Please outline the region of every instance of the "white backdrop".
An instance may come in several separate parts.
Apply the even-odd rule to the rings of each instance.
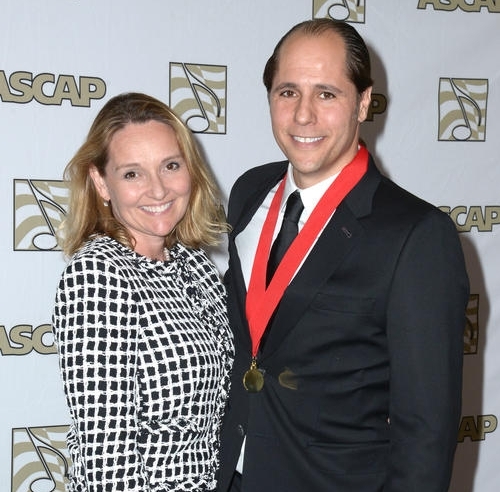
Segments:
[[[496,492],[500,483],[499,455],[500,371],[500,264],[498,242],[500,215],[499,177],[500,88],[500,0],[271,0],[118,0],[2,0],[0,15],[0,207],[2,275],[0,309],[0,492],[64,491],[63,476],[67,459],[64,437],[68,420],[50,327],[53,297],[65,260],[55,247],[53,231],[64,215],[67,193],[61,182],[63,168],[82,142],[94,117],[107,99],[124,91],[143,91],[170,103],[192,126],[226,196],[236,177],[251,166],[283,158],[271,135],[265,90],[261,82],[262,69],[276,42],[291,25],[308,18],[329,16],[351,21],[365,38],[372,53],[375,83],[372,119],[363,125],[363,137],[383,170],[398,183],[449,212],[460,230],[471,282],[468,322],[464,332],[465,371],[463,413],[451,492]],[[225,270],[225,251],[213,253],[220,270]]]

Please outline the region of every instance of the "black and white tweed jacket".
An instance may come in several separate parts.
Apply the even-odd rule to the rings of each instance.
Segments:
[[[91,241],[72,258],[64,271],[58,287],[53,315],[53,328],[60,359],[60,369],[72,421],[68,435],[68,447],[73,464],[70,474],[70,490],[75,492],[106,491],[206,491],[215,489],[215,473],[218,466],[219,431],[229,388],[229,374],[233,356],[233,346],[226,313],[224,289],[216,269],[202,250],[191,250],[179,245],[172,249],[168,262],[154,261],[139,255],[108,237],[100,237]]]

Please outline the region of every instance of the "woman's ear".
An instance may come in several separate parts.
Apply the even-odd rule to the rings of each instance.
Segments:
[[[97,191],[103,200],[106,202],[110,200],[110,198],[107,185],[103,176],[99,172],[96,166],[92,164],[89,169],[89,174],[92,180]]]

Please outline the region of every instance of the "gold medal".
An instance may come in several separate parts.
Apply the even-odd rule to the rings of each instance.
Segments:
[[[245,388],[249,392],[259,392],[263,388],[264,382],[264,378],[263,374],[257,367],[255,358],[253,358],[249,370],[245,372],[243,379],[243,384]]]

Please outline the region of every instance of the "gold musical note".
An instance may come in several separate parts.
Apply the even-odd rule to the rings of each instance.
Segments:
[[[57,486],[62,486],[64,489],[64,483],[57,481],[51,469],[45,456],[48,453],[55,456],[60,460],[61,460],[64,468],[63,476],[67,476],[69,467],[68,462],[64,455],[57,449],[41,439],[34,434],[31,429],[27,428],[26,430],[29,438],[38,456],[40,463],[42,464],[46,474],[46,477],[37,478],[31,482],[29,492],[53,492],[56,490],[62,490]]]
[[[216,107],[215,117],[219,118],[221,114],[221,104],[215,92],[205,84],[206,83],[189,70],[185,63],[182,63],[182,67],[192,92],[196,100],[198,106],[202,113],[189,116],[186,120],[186,124],[193,132],[198,133],[204,132],[210,128],[210,121],[204,104],[200,97],[199,91],[202,91],[209,95],[215,101]]]
[[[48,228],[48,231],[38,233],[33,236],[32,241],[32,245],[39,250],[51,250],[57,247],[56,231],[48,212],[51,209],[64,216],[66,213],[63,207],[36,187],[32,180],[28,180],[28,184],[41,212],[41,217],[43,217],[44,221]]]
[[[469,103],[477,113],[477,128],[481,125],[482,118],[481,117],[481,109],[474,99],[462,89],[458,86],[455,79],[450,79],[450,83],[456,99],[459,105],[463,118],[463,124],[458,124],[452,128],[452,136],[457,140],[463,141],[467,140],[471,137],[473,132],[470,119],[466,108],[464,102]]]
[[[339,4],[338,2],[331,4],[328,8],[328,15],[333,19],[340,20],[344,20],[344,21],[348,19],[350,15],[350,10],[348,5],[347,0],[342,0]]]
[[[470,294],[466,312],[466,323],[464,333],[464,354],[476,354],[478,349],[479,327],[478,317],[479,305],[479,294]]]

